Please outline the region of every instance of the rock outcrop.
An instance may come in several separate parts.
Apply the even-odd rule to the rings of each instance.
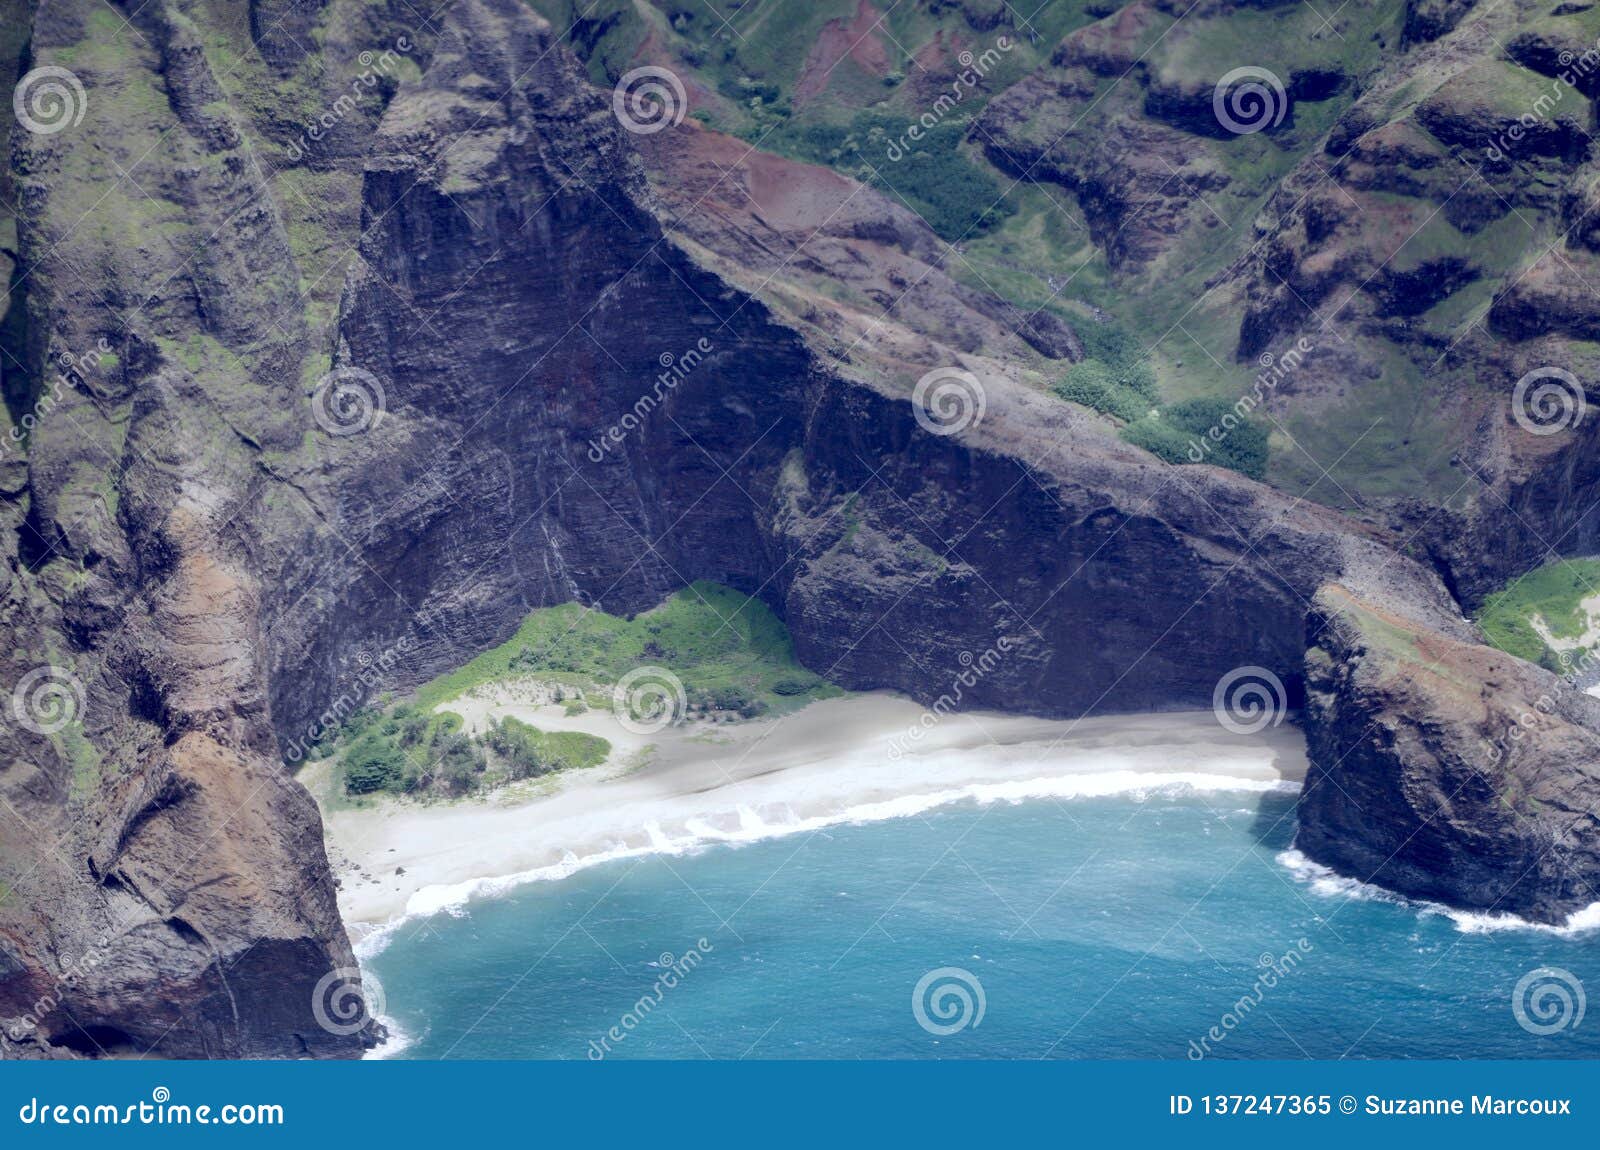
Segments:
[[[1600,898],[1600,703],[1549,672],[1496,650],[1426,631],[1336,584],[1317,595],[1306,665],[1306,722],[1310,763],[1296,844],[1308,857],[1350,876],[1416,897],[1459,907],[1556,923]]]
[[[1316,747],[1360,744],[1356,716],[1401,706],[1402,688],[1305,657],[1306,619],[1320,590],[1335,582],[1400,631],[1455,653],[1468,693],[1503,675],[1432,568],[1399,551],[1401,536],[1217,468],[1167,466],[1039,386],[1083,354],[1079,334],[1054,311],[1025,312],[971,282],[956,250],[892,200],[837,173],[756,153],[691,123],[635,138],[547,25],[519,0],[457,0],[417,34],[405,6],[258,3],[227,68],[173,0],[125,7],[141,34],[116,55],[72,55],[95,101],[80,131],[16,138],[12,163],[22,211],[7,344],[26,365],[26,404],[52,396],[20,455],[0,462],[6,588],[0,614],[14,651],[1,684],[30,719],[0,734],[0,1051],[22,1055],[355,1056],[377,1032],[352,999],[360,978],[336,910],[315,807],[285,770],[327,724],[386,690],[412,686],[505,638],[529,609],[570,601],[634,611],[699,578],[759,595],[786,618],[803,663],[843,684],[936,699],[981,651],[1006,650],[964,701],[1055,716],[1209,705],[1219,676],[1246,664],[1269,669],[1309,705]],[[1148,150],[1133,170],[1095,143],[1024,151],[1020,96],[987,115],[996,165],[1046,166],[1085,195],[1098,241],[1126,268],[1160,268],[1208,213],[1193,193],[1233,188],[1223,163],[1172,124],[1132,120],[1115,143]],[[1482,827],[1496,841],[1475,881],[1548,918],[1572,900],[1553,872],[1509,877],[1533,831],[1484,811]],[[1279,266],[1291,283],[1327,291],[1356,272],[1312,258],[1306,245],[1353,225],[1327,203],[1283,207]],[[83,47],[100,0],[40,0],[33,24],[36,61]],[[1062,92],[1121,60],[1113,27],[1013,91]],[[1349,811],[1310,805],[1303,834],[1308,854],[1330,860]],[[1369,292],[1379,320],[1405,320],[1414,293],[1400,268]],[[1261,267],[1239,264],[1263,332],[1287,321]],[[964,389],[942,423],[914,386],[931,372],[952,373]],[[1406,816],[1352,831],[1347,866],[1364,866]],[[1478,824],[1461,817],[1428,840],[1441,859],[1472,849]],[[1171,14],[1143,9],[1117,26],[1154,36]],[[1542,803],[1587,784],[1573,769],[1536,793]],[[1383,790],[1384,758],[1371,755],[1361,783]],[[1325,77],[1295,90],[1312,103],[1338,85]],[[60,704],[28,703],[42,674]],[[1450,289],[1471,283],[1477,265],[1451,266]],[[339,51],[304,53],[308,26]],[[1424,857],[1392,882],[1416,890]]]

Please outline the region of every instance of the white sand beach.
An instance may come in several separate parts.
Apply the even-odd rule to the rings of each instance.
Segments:
[[[520,783],[484,798],[428,803],[386,797],[361,808],[328,799],[333,782],[328,764],[312,764],[300,776],[323,805],[330,859],[341,882],[340,907],[356,941],[374,945],[384,925],[458,906],[473,896],[544,878],[558,878],[601,860],[802,833],[833,824],[911,815],[952,802],[1084,797],[1183,785],[1199,790],[1259,790],[1298,785],[1305,773],[1304,738],[1289,723],[1252,735],[1231,734],[1207,711],[1058,721],[982,712],[946,716],[924,730],[922,707],[901,696],[876,693],[826,700],[782,718],[731,725],[688,724],[641,737],[623,729],[607,709],[572,716],[511,689],[449,704],[476,729],[491,716],[511,715],[547,730],[583,730],[609,738],[616,749],[606,765]]]

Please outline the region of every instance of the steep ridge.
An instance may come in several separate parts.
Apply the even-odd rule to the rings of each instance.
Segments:
[[[46,667],[75,707],[59,728],[47,709],[1,733],[0,1050],[23,1055],[353,1056],[375,1035],[372,1019],[341,1013],[358,976],[334,903],[315,807],[278,764],[297,760],[318,726],[383,691],[416,683],[505,637],[529,608],[574,600],[626,613],[702,577],[761,596],[785,616],[803,662],[842,683],[937,698],[980,651],[1007,652],[964,701],[1049,715],[1207,705],[1222,674],[1254,664],[1302,694],[1307,614],[1332,580],[1417,634],[1478,651],[1441,581],[1365,526],[1227,471],[1167,465],[1116,438],[1107,422],[1041,394],[1033,377],[1080,354],[1069,325],[1022,325],[1006,302],[948,279],[933,234],[874,189],[838,182],[834,216],[806,227],[778,210],[784,181],[828,176],[720,152],[727,139],[686,124],[637,143],[545,23],[516,0],[457,0],[421,35],[396,11],[317,12],[325,43],[356,53],[414,36],[383,73],[314,140],[281,109],[346,91],[335,51],[298,56],[288,29],[307,6],[258,4],[238,27],[220,30],[170,2],[139,11],[108,51],[104,5],[45,0],[34,17],[34,60],[70,59],[93,95],[85,132],[26,136],[15,143],[32,378],[75,349],[110,347],[72,371],[7,491],[5,627],[22,649],[7,684]],[[936,370],[967,372],[954,423],[934,418],[913,383]],[[1578,887],[1558,882],[1518,900],[1541,916],[1570,909]],[[931,286],[879,316],[862,307],[898,278]],[[280,99],[251,106],[246,80],[277,74]],[[1362,737],[1311,710],[1331,749]],[[242,36],[261,48],[250,63],[216,63]],[[1548,786],[1576,796],[1588,777],[1563,771]],[[716,156],[743,200],[702,166]],[[141,178],[117,183],[105,155]]]
[[[1459,907],[1559,924],[1574,910],[1600,900],[1595,880],[1599,840],[1593,811],[1600,789],[1600,703],[1544,670],[1498,651],[1420,630],[1335,584],[1317,596],[1307,660],[1309,757],[1311,762],[1296,845],[1310,858],[1359,879]]]

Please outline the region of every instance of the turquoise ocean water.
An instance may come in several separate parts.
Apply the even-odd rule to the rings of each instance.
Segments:
[[[1587,1018],[1584,983],[1600,989],[1600,933],[1465,929],[1451,916],[1308,875],[1286,852],[1293,831],[1292,795],[1214,792],[946,807],[923,814],[681,854],[617,860],[401,925],[365,965],[383,984],[385,1013],[399,1034],[391,1054],[404,1058],[1194,1058],[1566,1058],[1600,1056],[1600,1015]]]

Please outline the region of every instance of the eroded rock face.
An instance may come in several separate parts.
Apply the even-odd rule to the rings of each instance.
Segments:
[[[1600,703],[1545,670],[1480,645],[1427,632],[1338,586],[1319,592],[1310,619],[1306,711],[1310,767],[1301,806],[1296,848],[1338,872],[1419,898],[1554,924],[1600,898],[1600,820],[1594,812],[1600,781]]]
[[[333,530],[315,542],[317,571],[335,563],[340,539],[361,539],[365,563],[344,565],[321,601],[303,595],[308,559],[273,579],[274,716],[282,733],[299,728],[348,683],[353,653],[408,647],[400,685],[432,675],[509,633],[527,609],[575,599],[618,613],[646,608],[686,581],[711,578],[762,596],[787,619],[803,662],[845,685],[937,698],[962,666],[953,659],[1004,644],[1013,655],[967,695],[972,703],[1057,715],[1209,704],[1219,675],[1247,663],[1298,681],[1305,602],[1330,577],[1361,583],[1421,624],[1465,632],[1436,580],[1333,515],[1217,469],[1171,470],[1114,438],[1105,426],[1007,377],[998,364],[1041,352],[1007,327],[1005,306],[950,281],[935,237],[899,206],[839,176],[785,160],[746,160],[722,138],[689,125],[644,149],[649,186],[604,102],[569,70],[521,68],[477,3],[459,4],[423,80],[391,104],[378,137],[391,150],[367,167],[362,260],[346,287],[339,330],[342,359],[385,380],[389,410],[374,432],[334,446],[335,464],[294,477],[323,507]],[[956,436],[921,426],[906,398],[917,378],[933,367],[967,364],[983,378],[987,411]],[[665,359],[693,359],[618,441],[605,432],[648,392]],[[889,315],[865,324],[847,291],[870,298],[915,283]],[[852,363],[827,360],[800,328],[850,344]],[[443,317],[466,337],[418,339],[419,317]],[[548,33],[526,16],[524,54],[540,56]]]
[[[1472,651],[1475,637],[1435,575],[1343,517],[1225,471],[1165,466],[1031,383],[1081,354],[1064,322],[1025,316],[951,275],[946,246],[905,210],[841,176],[766,156],[742,160],[724,137],[686,125],[639,146],[544,24],[517,0],[456,0],[399,71],[364,87],[324,136],[237,105],[188,22],[152,4],[128,67],[89,77],[107,110],[82,133],[19,143],[30,357],[37,367],[103,340],[112,351],[66,381],[57,410],[4,472],[6,586],[0,620],[23,652],[0,687],[41,666],[62,668],[84,692],[76,727],[0,732],[0,879],[0,1050],[45,1057],[149,1050],[172,1056],[353,1056],[374,1033],[318,996],[355,962],[337,915],[315,807],[286,773],[328,711],[420,682],[505,638],[529,609],[573,600],[625,613],[703,577],[761,596],[784,615],[804,663],[846,685],[935,698],[984,651],[1002,653],[963,702],[1051,715],[1208,705],[1219,675],[1246,663],[1269,668],[1300,694],[1309,601],[1331,580],[1428,641]],[[1060,157],[1060,173],[1104,205],[1096,227],[1128,266],[1155,266],[1204,211],[1172,189],[1169,160],[1190,189],[1223,187],[1227,175],[1171,125],[1135,121],[1121,139],[1149,161],[1132,171],[1094,148]],[[312,19],[339,46],[397,43],[407,17],[370,5],[334,16],[301,2],[253,5],[257,81],[314,85],[294,95],[332,102],[350,80],[307,73],[282,30]],[[155,155],[125,206],[128,242],[74,226],[75,190],[111,155],[126,169]],[[1323,292],[1357,271],[1302,256],[1351,222],[1332,201],[1307,200],[1303,232],[1271,248],[1292,285]],[[915,380],[938,367],[979,376],[987,408],[950,435],[930,428],[908,400]],[[44,0],[35,24],[39,53],[77,43],[92,0]],[[326,402],[329,369],[382,411],[349,428]],[[1074,55],[1066,73],[1022,82],[1074,86],[1117,46],[1113,36]],[[1378,309],[1405,313],[1405,280],[1377,282]],[[1342,710],[1322,709],[1323,738],[1342,739]],[[1144,9],[1122,22],[1130,36],[1156,27]],[[1429,179],[1426,148],[1406,178]],[[1284,319],[1263,299],[1264,327]]]

